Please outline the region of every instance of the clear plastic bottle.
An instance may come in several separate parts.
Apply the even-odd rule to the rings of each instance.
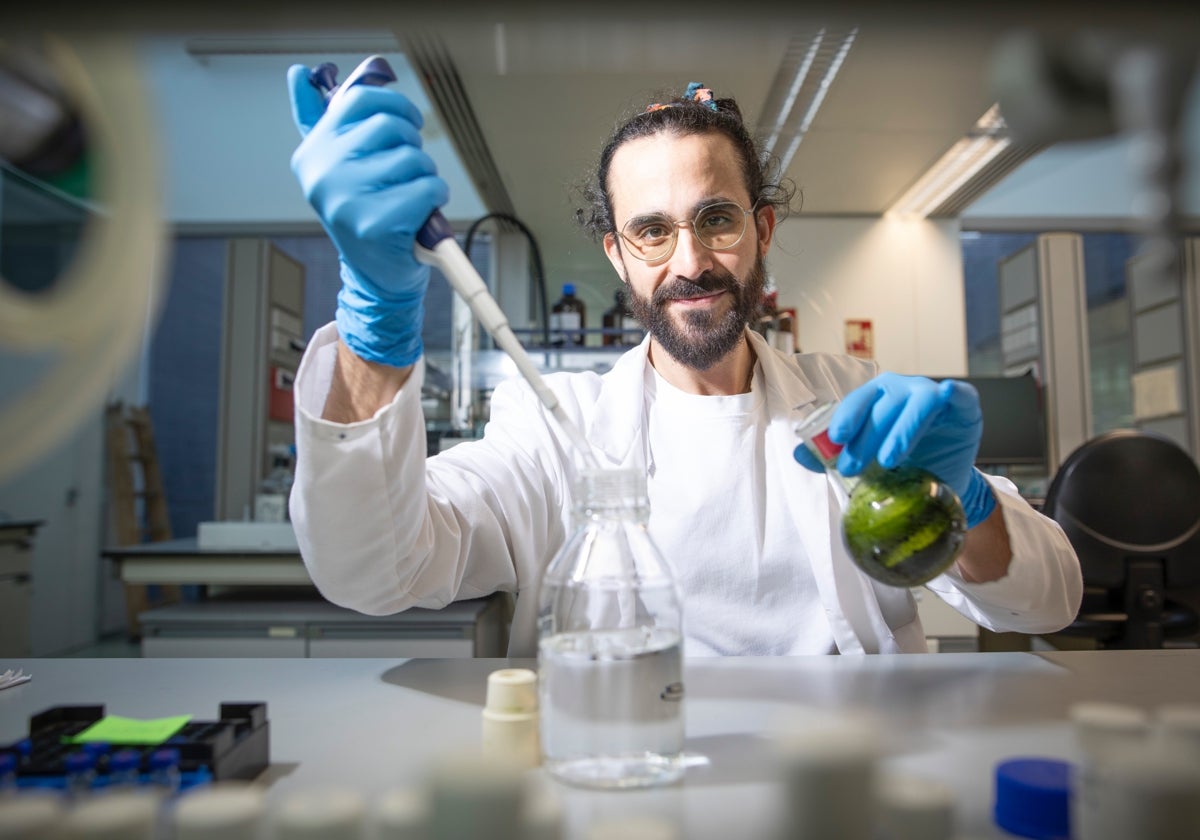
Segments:
[[[552,306],[550,318],[551,341],[556,346],[582,346],[585,342],[585,334],[581,331],[586,328],[586,306],[575,294],[575,286],[571,282],[562,285],[562,297]]]
[[[966,535],[966,518],[958,497],[950,487],[927,471],[907,466],[886,470],[874,463],[856,477],[842,476],[835,467],[842,447],[829,440],[827,430],[837,402],[827,402],[817,406],[796,430],[806,447],[823,465],[847,496],[841,522],[843,540],[852,559],[867,575],[888,585],[904,587],[920,586],[945,571],[957,558]]]
[[[644,474],[629,470],[595,470],[583,472],[576,489],[578,528],[546,570],[539,595],[539,662],[540,728],[544,767],[554,776],[580,786],[606,788],[640,787],[673,782],[685,772],[682,756],[684,737],[681,597],[675,575],[651,539],[646,527],[649,513]]]

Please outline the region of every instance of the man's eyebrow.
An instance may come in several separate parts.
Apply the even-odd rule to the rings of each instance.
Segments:
[[[690,215],[692,219],[704,208],[715,204],[726,203],[739,203],[727,196],[721,195],[716,195],[703,198],[694,204],[690,210]],[[738,204],[739,208],[742,205]]]
[[[727,202],[737,204],[736,200],[723,195],[715,195],[703,198],[694,203],[689,210],[687,218],[692,220],[704,208],[713,205]],[[665,212],[652,210],[634,215],[627,220],[626,224],[661,219],[671,219]]]

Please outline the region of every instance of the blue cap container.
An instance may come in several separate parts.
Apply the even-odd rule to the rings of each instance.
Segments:
[[[1031,757],[1010,759],[997,765],[995,769],[995,804],[993,817],[997,826],[1012,834],[1037,840],[1070,840],[1069,812],[1071,767],[1067,762],[1053,759]]]

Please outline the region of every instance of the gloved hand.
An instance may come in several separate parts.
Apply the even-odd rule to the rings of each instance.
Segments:
[[[844,445],[836,469],[846,476],[856,475],[874,460],[886,469],[906,464],[924,468],[950,486],[961,499],[969,528],[981,523],[995,508],[996,500],[988,482],[974,466],[984,424],[976,390],[969,384],[949,379],[938,383],[926,378],[884,373],[849,393],[833,413],[828,431],[831,442]],[[823,467],[802,444],[794,452],[796,460],[809,469],[823,472]]]
[[[433,159],[422,150],[419,130],[423,122],[419,110],[401,94],[378,86],[358,85],[346,90],[327,112],[324,97],[309,81],[309,68],[294,64],[288,72],[293,117],[303,139],[291,158],[292,170],[339,253],[343,286],[338,296],[337,323],[342,340],[361,358],[399,367],[414,364],[422,353],[423,302],[431,269],[417,262],[413,253],[415,235],[434,211],[448,200],[448,186],[437,174]]]

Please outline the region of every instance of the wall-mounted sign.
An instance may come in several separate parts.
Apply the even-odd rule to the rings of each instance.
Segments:
[[[856,357],[871,360],[875,358],[873,326],[872,321],[868,319],[846,319],[845,324],[845,346],[847,354]]]

